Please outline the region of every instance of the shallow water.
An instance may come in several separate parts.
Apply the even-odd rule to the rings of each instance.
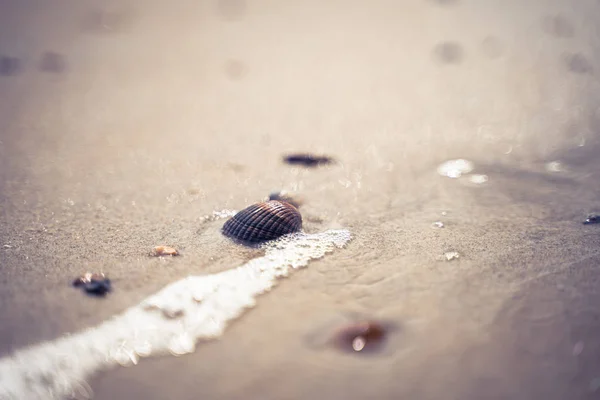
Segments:
[[[346,228],[355,236],[348,246],[296,272],[228,328],[219,340],[205,342],[191,355],[148,359],[133,368],[121,368],[96,375],[87,382],[97,398],[348,398],[575,399],[596,397],[600,386],[598,288],[599,226],[582,224],[589,212],[599,212],[600,42],[597,31],[600,3],[594,0],[568,1],[423,0],[383,1],[282,2],[229,0],[199,2],[109,1],[100,5],[63,0],[50,3],[31,0],[0,2],[0,71],[0,353],[6,357],[14,351],[102,324],[170,284],[188,276],[217,274],[261,256],[261,250],[240,247],[220,235],[221,221],[211,217],[216,210],[239,209],[280,189],[298,193],[306,202],[301,208],[308,234]],[[397,324],[385,352],[364,357],[327,347],[315,351],[313,341],[326,342],[348,312]],[[104,299],[84,297],[68,283],[86,270],[106,272],[113,281],[114,291]],[[281,163],[282,155],[302,151],[334,156],[340,163],[309,170]],[[472,163],[472,169],[455,178],[439,175],[440,164],[459,158]],[[176,245],[182,256],[165,260],[146,256],[155,245]]]
[[[93,392],[85,381],[99,372],[113,368],[118,365],[125,366],[137,365],[142,357],[158,356],[169,354],[177,356],[192,353],[199,341],[218,338],[223,334],[228,323],[256,304],[257,297],[273,288],[278,279],[289,276],[291,271],[307,265],[310,260],[318,259],[337,248],[344,247],[352,237],[348,231],[339,230],[310,235],[300,233],[286,236],[263,245],[264,256],[255,258],[243,265],[217,274],[193,276],[174,282],[136,306],[100,325],[55,341],[43,343],[18,352],[13,356],[0,360],[0,398],[35,398],[58,399],[66,397],[91,397]]]

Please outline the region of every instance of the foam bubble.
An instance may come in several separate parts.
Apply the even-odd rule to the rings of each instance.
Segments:
[[[473,162],[463,159],[456,159],[447,161],[439,165],[437,169],[438,174],[451,178],[458,178],[464,174],[471,172],[474,168]]]
[[[474,174],[469,176],[469,181],[475,184],[483,184],[487,182],[489,178],[488,177],[487,175],[481,174]]]
[[[222,210],[213,211],[213,213],[209,215],[206,215],[200,218],[201,223],[202,222],[208,222],[215,221],[226,218],[231,217],[232,217],[239,211],[235,210],[224,209]]]
[[[551,161],[553,162],[548,162],[545,166],[546,170],[549,172],[562,172],[564,171],[564,167],[562,163],[558,161]]]
[[[288,275],[291,269],[306,266],[310,260],[318,259],[337,248],[343,247],[352,237],[347,230],[332,230],[316,234],[292,234],[264,245],[265,255],[254,259],[243,265],[220,273],[203,276],[190,276],[167,286],[141,303],[97,326],[72,335],[39,344],[17,351],[14,355],[0,359],[0,399],[57,399],[87,396],[93,393],[85,381],[94,373],[121,365],[126,367],[135,365],[144,357],[172,354],[181,355],[193,352],[200,338],[207,340],[222,335],[228,323],[243,313],[246,308],[254,307],[257,296],[271,289],[276,283],[277,279]]]

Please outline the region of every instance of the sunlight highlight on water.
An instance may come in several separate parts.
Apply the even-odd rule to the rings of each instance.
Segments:
[[[437,169],[438,174],[451,178],[458,178],[464,174],[471,172],[474,168],[473,163],[467,160],[463,159],[456,159],[447,161],[439,165]]]

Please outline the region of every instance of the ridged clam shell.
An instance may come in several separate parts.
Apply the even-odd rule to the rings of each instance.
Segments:
[[[272,200],[252,205],[234,215],[231,219],[226,222],[223,227],[223,233],[227,236],[246,242],[256,243],[275,239],[286,234],[300,231],[302,227],[302,217],[298,210],[290,204],[282,201]]]

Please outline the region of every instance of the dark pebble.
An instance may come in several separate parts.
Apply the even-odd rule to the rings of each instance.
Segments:
[[[73,286],[77,287],[81,287],[86,293],[99,296],[103,296],[112,290],[111,285],[110,279],[106,278],[105,274],[91,273],[88,272],[73,281]]]
[[[587,216],[586,220],[582,223],[587,224],[595,224],[600,223],[600,214],[596,213],[595,213]]]
[[[330,164],[334,162],[333,158],[326,156],[319,156],[308,154],[292,154],[284,157],[283,159],[285,163],[295,165],[300,165],[308,167],[315,167],[321,165]]]

